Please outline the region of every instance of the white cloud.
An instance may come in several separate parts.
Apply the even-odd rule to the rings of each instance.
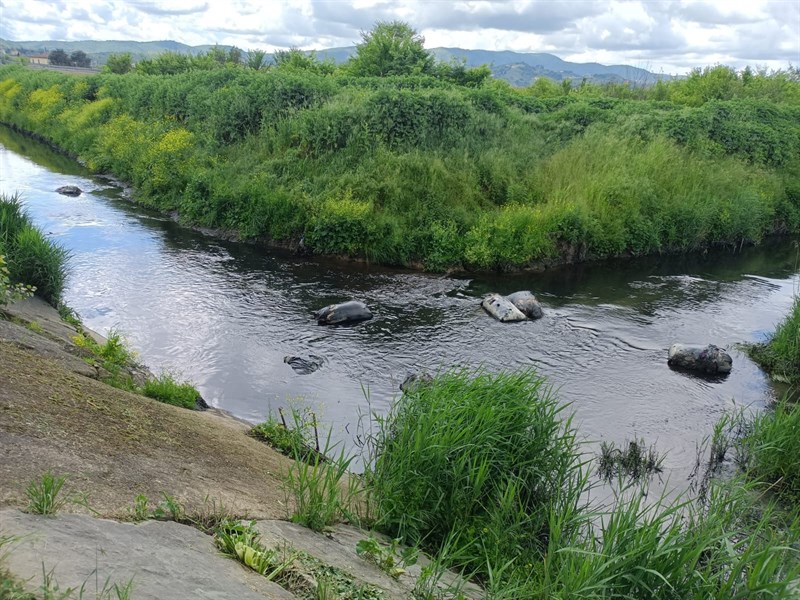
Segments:
[[[426,45],[526,52],[550,52],[568,60],[644,65],[655,71],[684,72],[695,66],[719,63],[740,67],[750,63],[778,68],[800,63],[800,2],[796,0],[707,1],[625,0],[462,0],[286,0],[69,0],[12,2],[0,0],[0,37],[15,40],[69,40],[92,39],[174,40],[193,45],[218,43],[271,50],[296,46],[309,49],[352,45],[360,40],[360,32],[368,29],[378,20],[404,19],[426,36]]]

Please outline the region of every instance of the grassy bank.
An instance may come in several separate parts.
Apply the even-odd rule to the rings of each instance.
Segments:
[[[0,194],[0,257],[4,258],[10,285],[32,286],[36,294],[54,306],[59,305],[66,281],[68,252],[56,242],[46,238],[42,231],[35,227],[23,208],[18,197]],[[0,288],[0,301],[4,296]]]
[[[774,333],[767,342],[760,344],[754,344],[747,347],[748,354],[769,373],[777,379],[790,383],[797,384],[800,380],[800,300],[796,299],[791,311],[782,322],[778,324]]]
[[[570,421],[544,381],[533,372],[494,375],[458,372],[448,373],[402,397],[391,414],[379,422],[369,444],[372,454],[364,482],[376,526],[390,535],[401,537],[434,553],[442,561],[475,575],[486,587],[489,598],[729,598],[786,597],[800,573],[800,520],[760,497],[761,483],[741,479],[711,483],[703,502],[688,498],[647,500],[638,484],[624,489],[608,505],[587,504],[590,469]]]
[[[129,74],[82,77],[10,67],[0,68],[0,120],[42,136],[84,159],[92,169],[111,172],[136,186],[138,200],[166,211],[178,210],[184,222],[236,231],[241,237],[303,247],[314,252],[358,257],[387,264],[422,264],[426,268],[504,269],[590,258],[693,250],[718,245],[738,247],[774,233],[797,232],[800,224],[800,85],[791,73],[737,73],[722,66],[694,73],[688,78],[637,91],[621,86],[550,86],[543,79],[527,89],[514,89],[474,71],[424,64],[418,71],[378,76],[353,64],[336,67],[293,56],[261,71],[228,62],[180,60],[166,55]]]

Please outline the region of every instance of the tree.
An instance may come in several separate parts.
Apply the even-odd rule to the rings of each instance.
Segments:
[[[132,61],[130,53],[123,53],[119,54],[113,54],[109,55],[104,69],[108,72],[116,74],[125,74],[132,70]]]
[[[265,61],[267,53],[263,50],[259,49],[254,49],[249,51],[247,56],[246,65],[250,68],[254,70],[261,70],[265,65]]]
[[[357,46],[355,56],[350,59],[349,68],[353,74],[363,76],[380,76],[426,74],[431,72],[434,66],[433,56],[424,48],[424,38],[406,23],[399,21],[384,22],[377,22],[370,32],[362,33],[362,43]]]
[[[70,56],[70,64],[77,67],[88,68],[91,66],[91,60],[84,52],[80,50],[75,50]]]
[[[335,65],[329,60],[323,62],[318,59],[315,52],[305,52],[294,47],[287,50],[279,50],[274,53],[272,66],[283,71],[309,71],[321,74],[332,74],[335,70]]]
[[[69,55],[62,49],[57,49],[50,52],[48,56],[49,63],[53,65],[64,66],[70,66],[71,63]]]

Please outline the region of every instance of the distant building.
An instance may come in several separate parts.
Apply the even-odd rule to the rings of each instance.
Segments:
[[[49,65],[49,56],[46,52],[41,54],[37,54],[31,55],[27,57],[30,64],[34,64]]]

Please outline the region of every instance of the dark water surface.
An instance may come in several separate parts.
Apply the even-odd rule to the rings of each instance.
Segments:
[[[789,310],[798,278],[796,246],[787,240],[736,253],[710,253],[704,256],[664,257],[586,265],[541,273],[507,276],[447,277],[282,255],[245,244],[223,242],[186,229],[123,198],[120,189],[93,177],[79,165],[32,141],[0,127],[0,192],[19,192],[36,223],[73,252],[72,271],[65,299],[93,330],[120,329],[151,369],[173,369],[195,382],[208,402],[254,422],[287,403],[313,407],[321,421],[333,425],[335,438],[351,440],[358,414],[367,410],[366,389],[373,409],[385,413],[406,373],[422,368],[432,370],[455,365],[499,369],[535,366],[554,383],[562,400],[571,403],[581,435],[588,439],[622,441],[634,435],[642,436],[667,453],[666,476],[679,487],[694,463],[696,446],[724,410],[736,404],[764,407],[777,393],[756,366],[733,348],[734,371],[723,381],[711,382],[671,371],[666,364],[667,349],[674,341],[732,347],[737,342],[763,339]],[[506,293],[529,288],[542,299],[546,313],[541,321],[502,325],[481,312],[479,298],[490,290]],[[366,301],[377,317],[356,327],[328,328],[317,326],[311,314],[326,304],[354,298]],[[326,364],[312,375],[298,375],[283,361],[284,355],[322,355]],[[69,183],[88,191],[78,198],[63,197],[52,190]]]

